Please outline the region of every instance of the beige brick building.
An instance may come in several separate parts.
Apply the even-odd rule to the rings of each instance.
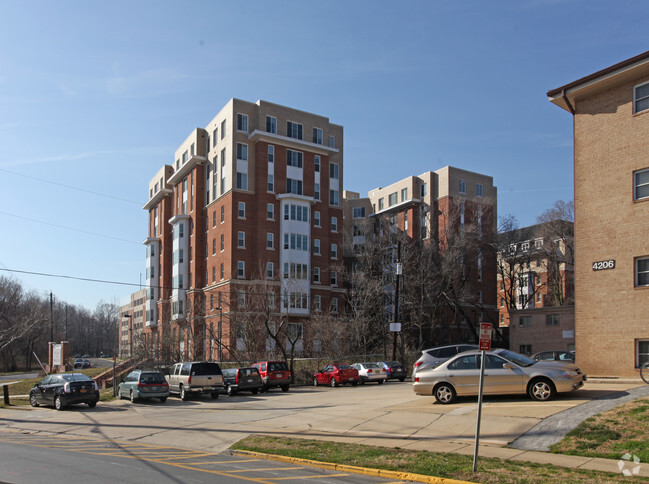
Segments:
[[[550,101],[573,115],[574,131],[575,249],[575,314],[577,363],[590,375],[635,375],[639,365],[649,359],[649,239],[647,227],[649,219],[649,51],[548,92]]]

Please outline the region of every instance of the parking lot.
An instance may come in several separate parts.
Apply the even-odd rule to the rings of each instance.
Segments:
[[[179,447],[219,453],[250,433],[259,433],[303,437],[420,449],[451,451],[473,441],[477,408],[477,398],[461,398],[453,405],[440,405],[431,397],[415,396],[411,383],[391,381],[383,385],[370,384],[353,387],[293,387],[286,393],[278,390],[256,395],[220,396],[216,401],[207,397],[184,401],[172,396],[165,404],[154,401],[133,404],[125,400],[99,403],[93,410],[80,405],[60,412],[44,407],[2,411],[0,423],[10,428],[38,431],[63,432],[69,435],[96,436],[155,444],[172,444]],[[588,382],[584,388],[547,402],[535,402],[524,396],[486,397],[484,401],[480,443],[499,446],[506,445],[547,417],[585,402],[611,394],[634,385],[596,384]]]

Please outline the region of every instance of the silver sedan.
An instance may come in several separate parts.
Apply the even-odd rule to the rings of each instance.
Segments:
[[[504,349],[497,350],[486,352],[483,391],[484,395],[505,394],[528,394],[532,399],[542,401],[550,400],[559,392],[567,392],[581,388],[587,376],[574,364],[558,362],[538,362],[526,356]],[[436,400],[443,404],[451,403],[459,396],[477,395],[479,391],[479,380],[481,361],[481,352],[473,350],[461,353],[435,367],[422,370],[417,373],[413,387],[414,392],[418,395],[435,396]]]

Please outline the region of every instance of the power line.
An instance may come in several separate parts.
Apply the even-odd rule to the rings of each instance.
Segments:
[[[2,168],[0,168],[0,171],[23,177],[58,186],[79,191],[91,194],[125,202],[141,206],[143,205],[143,203],[106,194],[73,186],[60,183],[32,176],[19,173]]]
[[[58,228],[87,234],[99,237],[111,239],[129,243],[141,245],[141,242],[137,242],[130,240],[120,238],[96,233],[79,229],[74,228],[43,221],[13,214],[4,211],[0,211],[0,215],[1,214],[24,220],[47,225]]]

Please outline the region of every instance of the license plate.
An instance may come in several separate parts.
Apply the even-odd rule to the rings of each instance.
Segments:
[[[249,383],[252,383],[253,382],[252,378],[251,378],[247,379],[248,384]]]
[[[281,374],[276,374],[276,378],[283,378],[283,374],[279,373]]]
[[[86,393],[88,390],[85,388],[81,388],[80,391],[80,393]]]
[[[347,379],[350,381],[355,380],[353,379],[355,378],[351,377]]]
[[[149,390],[153,391],[157,391],[157,387],[155,386],[149,388],[151,389]]]

